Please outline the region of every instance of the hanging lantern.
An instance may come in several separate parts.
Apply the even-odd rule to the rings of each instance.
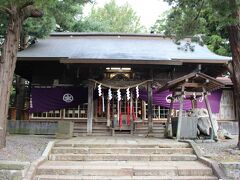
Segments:
[[[139,88],[140,87],[136,86],[136,97],[138,100],[139,96]]]
[[[131,100],[130,99],[130,91],[128,87],[126,91],[127,101]]]
[[[111,88],[109,88],[108,93],[108,100],[111,101],[112,99],[112,93]]]
[[[101,96],[102,96],[102,91],[101,84],[99,84],[98,87],[98,95]]]
[[[121,92],[119,88],[117,91],[117,95],[118,101],[121,101]]]

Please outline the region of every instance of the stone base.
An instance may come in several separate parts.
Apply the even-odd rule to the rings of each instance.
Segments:
[[[2,128],[0,126],[0,149],[4,148],[6,144],[6,139],[4,137],[4,133]]]
[[[58,124],[57,129],[56,138],[63,139],[72,138],[73,136],[73,131],[74,123],[70,121],[59,121]]]
[[[0,179],[3,180],[22,180],[26,172],[30,165],[30,163],[24,162],[6,161],[1,161],[0,164]]]
[[[223,162],[225,163],[221,163],[220,165],[224,171],[228,178],[229,177],[231,179],[240,179],[240,162]]]

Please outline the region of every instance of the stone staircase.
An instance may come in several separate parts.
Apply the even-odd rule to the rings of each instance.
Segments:
[[[93,135],[98,136],[110,136],[112,135],[111,128],[107,127],[107,120],[104,118],[98,118],[98,120],[94,120],[93,123],[93,127],[92,131]],[[87,136],[87,121],[85,120],[81,121],[79,121],[74,123],[74,130],[73,132],[75,137],[80,136]],[[154,120],[153,123],[153,131],[152,135],[155,137],[163,138],[164,137],[165,123],[164,123],[161,121]],[[141,120],[140,122],[135,124],[135,128],[133,132],[133,135],[140,136],[144,136],[148,135],[148,121],[144,121],[144,124]],[[130,134],[130,131],[126,131],[122,130],[116,132],[115,135],[125,135]]]
[[[152,135],[155,137],[162,138],[164,137],[165,125],[166,124],[161,121],[154,120],[153,123],[153,131]],[[144,121],[144,124],[143,122],[137,123],[135,127],[134,134],[140,136],[144,136],[148,135],[148,121]]]
[[[92,131],[93,135],[98,136],[109,136],[111,135],[111,131],[110,130],[108,126],[107,128],[107,121],[105,120],[101,120],[97,121],[93,121],[93,127]],[[73,130],[74,136],[86,136],[87,134],[87,122],[75,122],[74,125],[74,132]]]
[[[193,150],[187,143],[177,142],[170,140],[159,140],[151,138],[145,138],[109,137],[78,137],[78,139],[73,140],[68,140],[61,142],[55,144],[49,156],[49,160],[45,162],[37,168],[34,180],[78,180],[82,179],[87,180],[131,180],[135,179],[150,180],[218,180],[213,174],[212,169],[198,161],[196,156],[193,152]]]

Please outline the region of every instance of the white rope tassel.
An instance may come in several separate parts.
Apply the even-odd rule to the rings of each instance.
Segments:
[[[135,110],[136,118],[138,118],[138,104],[139,92],[139,88],[140,87],[136,86],[136,95],[135,106]]]
[[[121,96],[121,92],[119,88],[117,91],[117,100],[118,98],[117,105],[117,110],[118,108],[117,113],[117,119],[119,123],[120,111],[120,106]]]

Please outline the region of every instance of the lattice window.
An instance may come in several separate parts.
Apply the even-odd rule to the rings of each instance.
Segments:
[[[69,119],[86,119],[87,117],[87,104],[82,104],[84,105],[80,105],[76,108],[72,108],[64,109],[64,118]]]
[[[53,111],[38,113],[33,113],[32,116],[33,119],[59,119],[61,116],[61,111],[59,110],[53,110]]]
[[[169,112],[169,108],[164,107],[156,105],[153,105],[153,119],[159,120],[162,119],[167,119],[168,114]],[[145,119],[149,118],[148,117],[147,112],[148,106],[145,102],[145,109],[144,107],[145,111]]]

